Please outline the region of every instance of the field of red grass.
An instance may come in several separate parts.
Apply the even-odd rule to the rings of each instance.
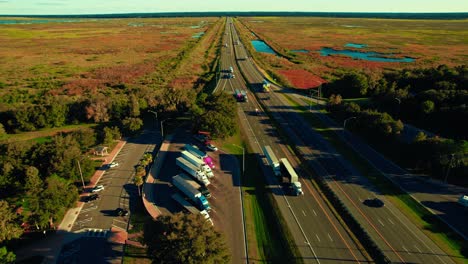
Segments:
[[[409,20],[385,19],[333,18],[295,17],[243,17],[238,19],[244,24],[240,28],[248,38],[253,39],[260,38],[281,54],[290,57],[301,64],[291,64],[272,62],[271,55],[263,54],[259,56],[263,61],[271,65],[273,70],[279,73],[285,70],[305,70],[325,78],[330,78],[336,69],[355,69],[376,72],[380,72],[386,69],[396,69],[418,67],[430,67],[445,64],[452,66],[466,63],[468,56],[468,20]],[[368,47],[359,50],[392,54],[396,57],[411,57],[417,60],[412,63],[382,62],[367,61],[340,55],[326,56],[320,56],[319,49],[327,47],[339,50],[352,48],[344,47],[348,43],[364,44]],[[310,51],[307,53],[293,53],[289,51],[303,49]],[[256,36],[252,35],[250,31],[254,32]]]
[[[315,88],[319,86],[325,82],[325,80],[324,80],[318,76],[314,75],[309,72],[305,70],[299,69],[295,69],[297,70],[280,70],[279,73],[283,75],[293,86],[300,89],[304,89]]]
[[[0,97],[13,90],[21,90],[26,93],[33,94],[45,90],[52,94],[78,95],[117,85],[131,85],[137,83],[142,77],[154,72],[161,65],[169,66],[163,62],[173,60],[188,43],[199,41],[191,36],[201,32],[205,32],[214,25],[218,18],[150,18],[146,19],[104,19],[84,20],[80,22],[64,23],[29,24],[0,25],[0,85],[4,87],[0,91]]]

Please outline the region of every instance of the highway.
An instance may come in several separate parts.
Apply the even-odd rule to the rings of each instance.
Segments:
[[[323,178],[348,209],[369,234],[372,239],[382,250],[391,263],[454,263],[452,259],[432,242],[424,233],[411,223],[411,221],[381,195],[374,185],[365,178],[326,141],[322,136],[312,129],[302,117],[298,114],[279,90],[275,90],[268,93],[256,93],[258,98],[276,120],[307,162],[310,168],[314,170],[316,174]],[[250,60],[238,60],[239,65],[251,87],[257,87],[263,81],[263,77]],[[363,202],[367,199],[376,197],[380,199],[386,204],[382,207],[378,208],[366,206]],[[308,198],[306,194],[302,202],[297,202],[304,206],[308,206],[312,209],[318,210],[317,199]],[[239,45],[235,47],[239,58],[244,58],[246,51],[243,46]],[[316,251],[322,250],[326,253],[327,249],[316,247]],[[303,182],[307,185],[309,181],[303,178]],[[323,227],[318,230],[332,230]],[[320,224],[324,224],[325,219],[321,219]],[[312,233],[307,237],[313,237]],[[255,129],[256,132],[261,130]]]
[[[270,185],[270,189],[286,221],[305,263],[347,263],[352,262],[365,263],[370,262],[363,254],[342,224],[338,221],[333,212],[322,198],[320,193],[307,181],[301,180],[305,194],[301,196],[288,196],[276,181],[270,168],[266,166],[263,158],[262,147],[266,145],[270,145],[278,158],[287,157],[300,175],[306,173],[298,169],[298,162],[285,144],[278,135],[268,117],[262,112],[257,116],[255,109],[262,109],[254,97],[250,92],[248,102],[239,103],[239,112],[242,127],[247,134],[253,150],[258,153],[259,161],[262,161],[262,168]],[[231,79],[221,79],[217,88],[233,95],[233,89],[244,89],[248,90],[237,66],[235,55],[239,45],[234,45],[233,40],[238,38],[233,27],[229,27],[227,36],[232,36],[223,52],[229,56],[222,56],[221,70],[226,70],[233,66],[236,77]]]

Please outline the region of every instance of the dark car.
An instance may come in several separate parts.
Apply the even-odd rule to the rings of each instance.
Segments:
[[[377,198],[372,198],[374,199],[367,199],[363,202],[364,204],[365,205],[371,207],[380,207],[384,206],[384,202],[381,200]]]
[[[85,197],[84,200],[86,202],[94,201],[99,199],[100,198],[99,194],[95,194],[97,193],[90,195]]]
[[[127,216],[129,214],[128,210],[126,210],[122,208],[118,208],[115,210],[115,214],[118,216]]]

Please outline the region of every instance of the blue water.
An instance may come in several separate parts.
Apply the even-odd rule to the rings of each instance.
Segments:
[[[0,20],[0,24],[6,24],[4,25],[13,24],[38,24],[57,23],[61,23],[80,22],[84,20],[74,19],[56,19],[50,20],[44,19],[42,20]]]
[[[260,40],[252,40],[251,42],[257,52],[260,52],[274,54],[276,55],[276,52],[269,46],[264,42]]]
[[[338,54],[349,56],[353,58],[361,59],[370,61],[387,62],[412,62],[416,61],[414,59],[409,57],[401,58],[392,58],[382,57],[385,56],[391,56],[394,54],[385,54],[374,52],[364,52],[349,50],[337,50],[330,48],[322,48],[319,53],[323,56]]]
[[[205,33],[206,32],[200,32],[198,33],[197,33],[193,35],[192,34],[192,38],[198,38],[202,37]]]
[[[310,50],[302,49],[299,49],[295,50],[291,50],[291,52],[298,53],[308,53],[309,51]]]
[[[345,46],[345,47],[358,48],[364,48],[368,46],[365,44],[349,43],[348,42]]]

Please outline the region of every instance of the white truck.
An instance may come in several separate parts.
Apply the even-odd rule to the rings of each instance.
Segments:
[[[468,195],[463,195],[459,198],[458,203],[461,205],[468,208]]]
[[[199,149],[199,148],[195,146],[190,144],[186,144],[184,147],[185,149],[198,158],[202,159],[210,168],[214,169],[215,167],[215,165],[213,159],[204,152]]]
[[[194,165],[199,168],[205,173],[208,178],[212,178],[215,176],[214,175],[210,167],[207,165],[205,163],[202,159],[197,157],[188,151],[186,150],[185,150],[181,152],[183,158],[187,160]]]
[[[268,163],[272,168],[275,175],[276,176],[281,176],[281,173],[280,164],[278,161],[278,160],[275,155],[270,146],[264,146],[263,148],[265,157],[267,158]]]
[[[213,225],[213,223],[208,212],[205,210],[200,210],[194,206],[188,201],[178,193],[176,193],[171,196],[171,197],[187,210],[189,212],[193,214],[201,214],[204,219],[209,222]]]
[[[204,172],[188,161],[182,157],[178,157],[177,159],[176,157],[176,163],[180,168],[186,172],[191,176],[201,182],[203,185],[207,186],[211,183],[210,182]]]
[[[189,182],[194,180],[187,178],[180,175],[177,175],[172,178],[172,182],[175,187],[183,193],[191,200],[193,201],[200,210],[203,210],[210,211],[211,208],[207,200],[201,193],[201,192],[194,188],[193,187]]]
[[[302,187],[300,182],[299,181],[298,176],[295,171],[292,167],[289,162],[286,158],[283,158],[279,161],[281,161],[282,167],[281,166],[283,175],[286,174],[286,175],[289,179],[290,185],[292,189],[294,194],[298,196],[299,195],[303,195]]]

